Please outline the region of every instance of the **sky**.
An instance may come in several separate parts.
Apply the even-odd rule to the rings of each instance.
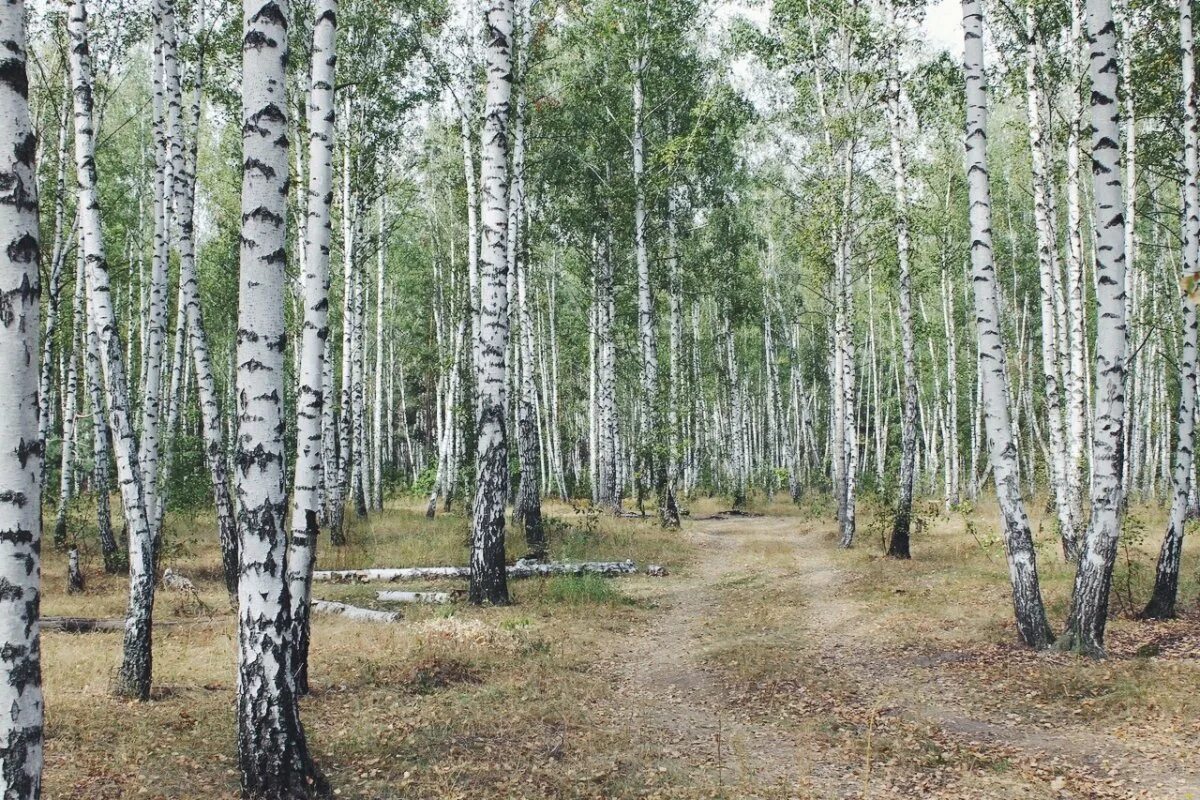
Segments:
[[[931,46],[948,51],[953,54],[960,55],[962,51],[961,5],[960,0],[934,0],[927,9],[923,27]]]

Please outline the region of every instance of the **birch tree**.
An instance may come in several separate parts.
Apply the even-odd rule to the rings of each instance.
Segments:
[[[899,271],[899,305],[903,366],[903,399],[901,409],[901,456],[897,505],[888,552],[890,556],[904,559],[910,557],[910,527],[914,487],[917,401],[915,343],[912,314],[912,282],[910,262],[907,173],[904,152],[904,127],[901,80],[898,54],[893,52],[889,60],[887,109],[890,131],[890,151],[895,203],[896,246]],[[893,0],[889,5],[889,12],[895,20],[896,4]]]
[[[471,576],[469,593],[472,603],[508,604],[505,566],[505,499],[508,487],[508,447],[505,416],[505,379],[508,336],[507,253],[509,173],[508,168],[508,141],[509,110],[512,91],[512,55],[513,11],[512,0],[489,0],[486,13],[487,41],[486,70],[487,80],[482,141],[482,215],[481,284],[479,337],[477,451],[475,497],[472,516]]]
[[[972,278],[982,389],[982,401],[989,457],[999,502],[1017,627],[1023,643],[1038,650],[1047,647],[1053,640],[1042,601],[1031,532],[1018,485],[1017,458],[1009,412],[1009,393],[1005,347],[1001,337],[996,275],[992,247],[990,185],[987,161],[987,90],[985,78],[983,38],[983,9],[980,0],[963,0],[964,68],[966,87],[966,166],[968,183]]]
[[[1177,430],[1172,499],[1168,524],[1158,559],[1153,594],[1143,613],[1146,618],[1162,619],[1174,617],[1178,586],[1181,555],[1192,470],[1195,427],[1195,402],[1197,387],[1197,283],[1200,279],[1200,160],[1197,125],[1197,107],[1192,3],[1188,0],[1178,0],[1183,102],[1183,122],[1184,172],[1182,227],[1183,251],[1183,339],[1179,365],[1181,386],[1176,425]]]
[[[1102,656],[1112,574],[1121,527],[1125,359],[1126,355],[1125,282],[1125,209],[1122,184],[1120,113],[1117,97],[1118,78],[1116,32],[1110,0],[1086,0],[1091,102],[1094,245],[1094,261],[1098,325],[1095,349],[1095,390],[1092,456],[1091,518],[1083,543],[1074,586],[1072,611],[1060,647],[1097,657]]]
[[[111,429],[114,439],[118,480],[129,538],[128,543],[130,586],[122,660],[115,686],[116,694],[144,700],[149,698],[152,668],[152,615],[155,589],[154,544],[142,488],[137,439],[134,435],[124,357],[111,296],[109,273],[103,244],[95,158],[95,139],[91,63],[88,44],[87,15],[83,0],[74,0],[69,11],[70,60],[73,86],[74,148],[77,183],[77,202],[82,250],[86,265],[88,313],[92,316],[99,333]]]
[[[308,99],[308,176],[305,236],[304,312],[297,406],[297,444],[288,563],[288,589],[291,605],[291,638],[293,665],[297,689],[301,694],[308,691],[309,606],[315,550],[320,531],[319,518],[321,511],[319,488],[323,479],[323,410],[328,401],[323,380],[327,361],[329,273],[332,232],[331,208],[332,202],[335,114],[335,47],[337,0],[321,0],[314,9],[311,78]]]
[[[7,241],[0,258],[0,373],[7,384],[0,396],[0,584],[5,588],[0,594],[0,695],[6,711],[0,724],[0,795],[15,800],[35,800],[41,796],[44,733],[39,630],[42,448],[39,436],[39,389],[40,274],[39,214],[35,158],[36,140],[29,113],[24,2],[6,3],[0,11],[0,41],[6,50],[0,77],[0,179],[0,228]]]
[[[308,797],[326,784],[310,758],[300,718],[292,659],[291,601],[287,577],[286,498],[283,464],[284,455],[283,416],[285,328],[283,319],[286,251],[285,219],[288,170],[286,79],[288,16],[286,1],[245,0],[243,7],[242,77],[243,161],[238,327],[236,350],[238,417],[236,484],[241,557],[238,596],[237,746],[243,793],[268,800]]]

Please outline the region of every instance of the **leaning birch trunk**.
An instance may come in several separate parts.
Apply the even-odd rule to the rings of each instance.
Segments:
[[[5,155],[0,164],[0,229],[8,239],[0,255],[0,295],[6,300],[0,319],[0,372],[6,383],[0,399],[0,584],[5,588],[0,594],[0,697],[5,711],[0,727],[0,796],[17,800],[35,800],[41,796],[44,706],[42,696],[39,631],[42,449],[39,445],[39,365],[36,357],[40,327],[39,222],[35,157],[36,139],[29,116],[24,2],[6,3],[0,13],[0,42],[5,48],[5,67],[0,76],[0,149]]]
[[[1180,360],[1180,379],[1181,389],[1176,426],[1178,432],[1173,479],[1173,496],[1169,519],[1157,564],[1154,591],[1142,617],[1159,619],[1174,618],[1193,457],[1197,374],[1197,283],[1200,279],[1200,162],[1197,125],[1193,20],[1190,0],[1179,0],[1179,22],[1181,42],[1184,121],[1183,132],[1185,171],[1184,181],[1183,238],[1184,336]]]
[[[972,275],[986,437],[1001,513],[1017,627],[1023,642],[1037,650],[1047,647],[1053,640],[1041,597],[1031,532],[1018,485],[1017,460],[1009,414],[1006,356],[1000,330],[1001,324],[991,240],[991,212],[986,140],[987,104],[983,50],[983,12],[980,0],[962,0],[965,49],[964,64],[967,118],[965,139],[970,218]]]
[[[470,599],[472,603],[508,604],[509,600],[504,566],[505,550],[505,503],[508,487],[508,448],[505,414],[506,361],[508,346],[507,248],[508,168],[508,117],[512,86],[510,47],[513,27],[512,0],[489,0],[486,13],[488,33],[485,108],[482,141],[482,226],[480,322],[478,332],[478,401],[476,487],[472,524]]]
[[[1110,588],[1121,524],[1124,397],[1126,338],[1124,293],[1125,277],[1125,224],[1121,167],[1119,106],[1117,102],[1117,50],[1111,0],[1087,0],[1087,35],[1090,55],[1093,195],[1095,234],[1095,265],[1098,326],[1095,350],[1095,386],[1091,505],[1091,519],[1083,544],[1073,591],[1073,607],[1061,644],[1062,648],[1102,658]]]
[[[112,304],[108,268],[104,253],[96,171],[91,68],[87,32],[87,18],[83,0],[77,0],[71,4],[68,22],[71,70],[73,78],[75,153],[81,245],[86,262],[88,307],[100,335],[101,361],[107,386],[110,425],[115,442],[118,476],[128,534],[130,590],[122,660],[115,687],[117,694],[144,700],[149,698],[152,671],[151,624],[155,589],[153,543],[141,481],[137,444],[130,412],[129,391],[119,332]]]
[[[1034,2],[1026,4],[1026,60],[1025,73],[1028,124],[1032,167],[1031,171],[1041,294],[1041,326],[1043,375],[1045,382],[1045,401],[1050,443],[1049,469],[1064,554],[1069,561],[1077,561],[1077,535],[1068,488],[1067,459],[1062,401],[1059,383],[1058,325],[1055,308],[1055,282],[1059,269],[1052,211],[1049,202],[1047,163],[1048,144],[1043,124],[1037,69],[1039,50],[1037,36],[1038,28]]]
[[[321,0],[314,9],[311,79],[308,102],[309,166],[305,235],[304,315],[299,370],[299,395],[297,399],[297,441],[287,578],[291,609],[292,668],[299,694],[308,692],[309,616],[313,565],[319,532],[320,492],[323,470],[323,412],[326,402],[324,379],[328,330],[329,259],[332,234],[331,214],[335,121],[335,45],[337,0]]]
[[[237,741],[242,790],[248,796],[278,800],[307,797],[324,784],[309,755],[301,722],[291,659],[291,610],[287,577],[286,496],[284,481],[284,319],[288,166],[286,90],[287,2],[244,0],[242,73],[243,153],[242,212],[238,320],[236,345],[238,417],[236,484],[240,546],[237,707]]]
[[[889,90],[887,104],[891,135],[890,142],[896,213],[897,254],[899,270],[899,307],[903,361],[902,428],[898,502],[887,555],[903,559],[910,558],[910,530],[915,467],[917,398],[916,388],[915,340],[912,313],[907,176],[903,150],[904,111],[901,100],[901,83],[897,56],[893,54],[890,60]],[[894,2],[889,6],[894,16]]]

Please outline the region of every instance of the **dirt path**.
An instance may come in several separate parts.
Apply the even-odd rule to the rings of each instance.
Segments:
[[[1194,763],[1154,760],[1131,743],[1069,720],[1053,725],[980,706],[965,683],[935,657],[905,655],[888,649],[873,617],[844,588],[850,576],[839,565],[828,541],[810,524],[794,517],[736,518],[689,523],[685,534],[701,555],[687,574],[672,577],[652,600],[662,608],[647,631],[631,639],[611,664],[623,702],[618,713],[637,748],[676,778],[671,783],[738,797],[957,797],[1180,798],[1200,796],[1200,776]],[[785,644],[809,662],[807,674],[763,707],[751,701],[709,656],[726,645],[721,617],[729,612],[726,594],[741,581],[758,581],[764,592],[780,591],[776,604],[797,609],[788,627],[796,639]],[[932,753],[931,759],[918,758],[904,775],[872,772],[871,735],[910,744],[915,754]],[[758,644],[751,619],[748,651]],[[788,711],[800,708],[801,725]],[[1022,776],[1005,775],[1012,764]],[[771,600],[760,613],[771,613]]]

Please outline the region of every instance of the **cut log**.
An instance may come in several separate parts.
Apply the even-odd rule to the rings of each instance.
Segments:
[[[413,568],[392,568],[326,571],[315,571],[313,581],[342,583],[361,582],[396,582],[420,580],[453,579],[465,579],[470,577],[470,569],[466,567],[417,567]],[[633,574],[638,572],[636,563],[631,560],[608,562],[556,562],[544,563],[523,559],[506,569],[509,579],[519,579],[541,576],[595,574],[605,576]]]
[[[452,602],[459,596],[465,594],[461,591],[449,592],[425,592],[391,591],[386,590],[377,592],[377,600],[385,602],[429,604],[444,604]]]
[[[354,621],[380,623],[391,623],[401,621],[402,615],[398,612],[391,612],[368,609],[354,606],[338,602],[322,600],[313,600],[311,609],[316,613],[341,616]]]

